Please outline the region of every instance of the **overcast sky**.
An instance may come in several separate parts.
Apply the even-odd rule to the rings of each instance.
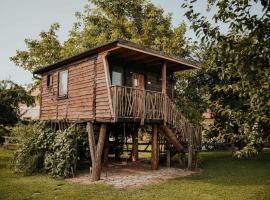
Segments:
[[[9,59],[9,57],[14,56],[17,50],[22,50],[26,49],[24,41],[25,38],[37,39],[39,33],[43,30],[47,30],[52,23],[59,22],[61,26],[60,30],[58,32],[59,38],[62,42],[67,39],[69,29],[70,30],[75,19],[74,14],[77,11],[82,11],[85,4],[86,4],[87,0],[1,0],[0,5],[0,25],[1,29],[0,34],[0,80],[5,79],[9,79],[21,84],[27,84],[32,82],[32,74],[14,65]],[[162,7],[166,13],[173,12],[173,25],[175,26],[179,23],[185,20],[181,6],[182,1],[176,0],[152,0],[153,3]],[[200,6],[199,2],[198,9],[202,12],[205,10],[203,6],[203,0]],[[192,33],[188,31],[187,36],[190,37],[194,37]]]

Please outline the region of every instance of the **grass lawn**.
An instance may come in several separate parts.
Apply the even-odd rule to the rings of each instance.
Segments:
[[[239,200],[244,199],[270,199],[270,151],[266,151],[255,158],[246,160],[235,160],[231,159],[229,153],[225,152],[202,153],[201,156],[203,161],[202,165],[203,173],[183,178],[178,178],[156,185],[151,185],[138,189],[116,189],[110,186],[99,184],[89,186],[76,184],[71,184],[61,180],[56,180],[44,175],[38,175],[25,177],[12,173],[9,162],[12,155],[12,151],[4,150],[0,148],[0,199],[91,199],[115,199],[119,200],[124,199],[143,199],[147,200],[168,199],[172,200],[175,199],[197,199],[202,200],[207,199],[235,199]]]

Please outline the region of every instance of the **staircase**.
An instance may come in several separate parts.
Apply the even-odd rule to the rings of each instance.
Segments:
[[[175,149],[179,152],[182,151],[187,152],[188,150],[188,146],[191,145],[195,152],[201,150],[201,142],[202,138],[201,135],[202,131],[202,127],[198,126],[195,126],[189,122],[188,121],[181,113],[177,108],[177,107],[171,100],[167,95],[166,97],[166,113],[164,113],[164,126],[162,126],[162,131],[164,134],[165,138],[170,139],[172,144],[172,142],[177,138],[178,142],[182,146],[181,151],[179,147]],[[170,136],[169,138],[167,137]]]
[[[146,121],[149,123],[155,123],[159,122],[162,125],[160,129],[167,141],[171,143],[176,151],[182,153],[189,152],[190,155],[195,153],[201,149],[201,138],[202,128],[192,125],[180,112],[177,107],[171,99],[167,95],[160,92],[152,91],[129,87],[121,86],[111,86],[110,89],[112,106],[113,110],[113,122],[124,121],[138,121],[143,125]]]

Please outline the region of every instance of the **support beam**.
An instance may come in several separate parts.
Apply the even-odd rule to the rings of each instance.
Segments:
[[[138,154],[138,128],[135,128],[132,134],[132,162],[137,162],[139,157]]]
[[[167,66],[165,62],[162,67],[162,93],[165,94],[166,94],[166,89],[167,75]]]
[[[152,170],[156,170],[158,169],[159,161],[159,154],[158,137],[158,130],[157,125],[153,125],[152,128],[152,147],[151,151],[152,149],[151,162],[151,168]]]
[[[167,140],[174,145],[174,146],[178,152],[184,152],[184,147],[178,140],[175,133],[167,126],[161,126],[161,131],[164,135]]]
[[[95,141],[93,124],[89,122],[87,124],[88,137],[89,141],[90,155],[91,153],[92,168],[91,177],[92,181],[96,181],[100,180],[102,165],[102,156],[104,145],[104,144],[106,137],[107,125],[105,124],[101,124],[100,130],[99,133],[99,138],[96,146]]]

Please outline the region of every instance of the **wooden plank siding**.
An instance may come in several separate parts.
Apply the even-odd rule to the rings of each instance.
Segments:
[[[72,121],[111,121],[111,115],[109,107],[109,97],[107,91],[107,86],[105,78],[103,62],[102,57],[99,55],[76,62],[70,64],[44,74],[42,75],[41,86],[41,111],[40,116],[41,120],[59,120],[66,119]],[[68,70],[68,94],[67,98],[58,98],[58,73],[63,70]],[[47,74],[52,74],[53,78],[53,85],[49,89],[47,86]],[[96,100],[94,101],[94,95],[96,95]]]

